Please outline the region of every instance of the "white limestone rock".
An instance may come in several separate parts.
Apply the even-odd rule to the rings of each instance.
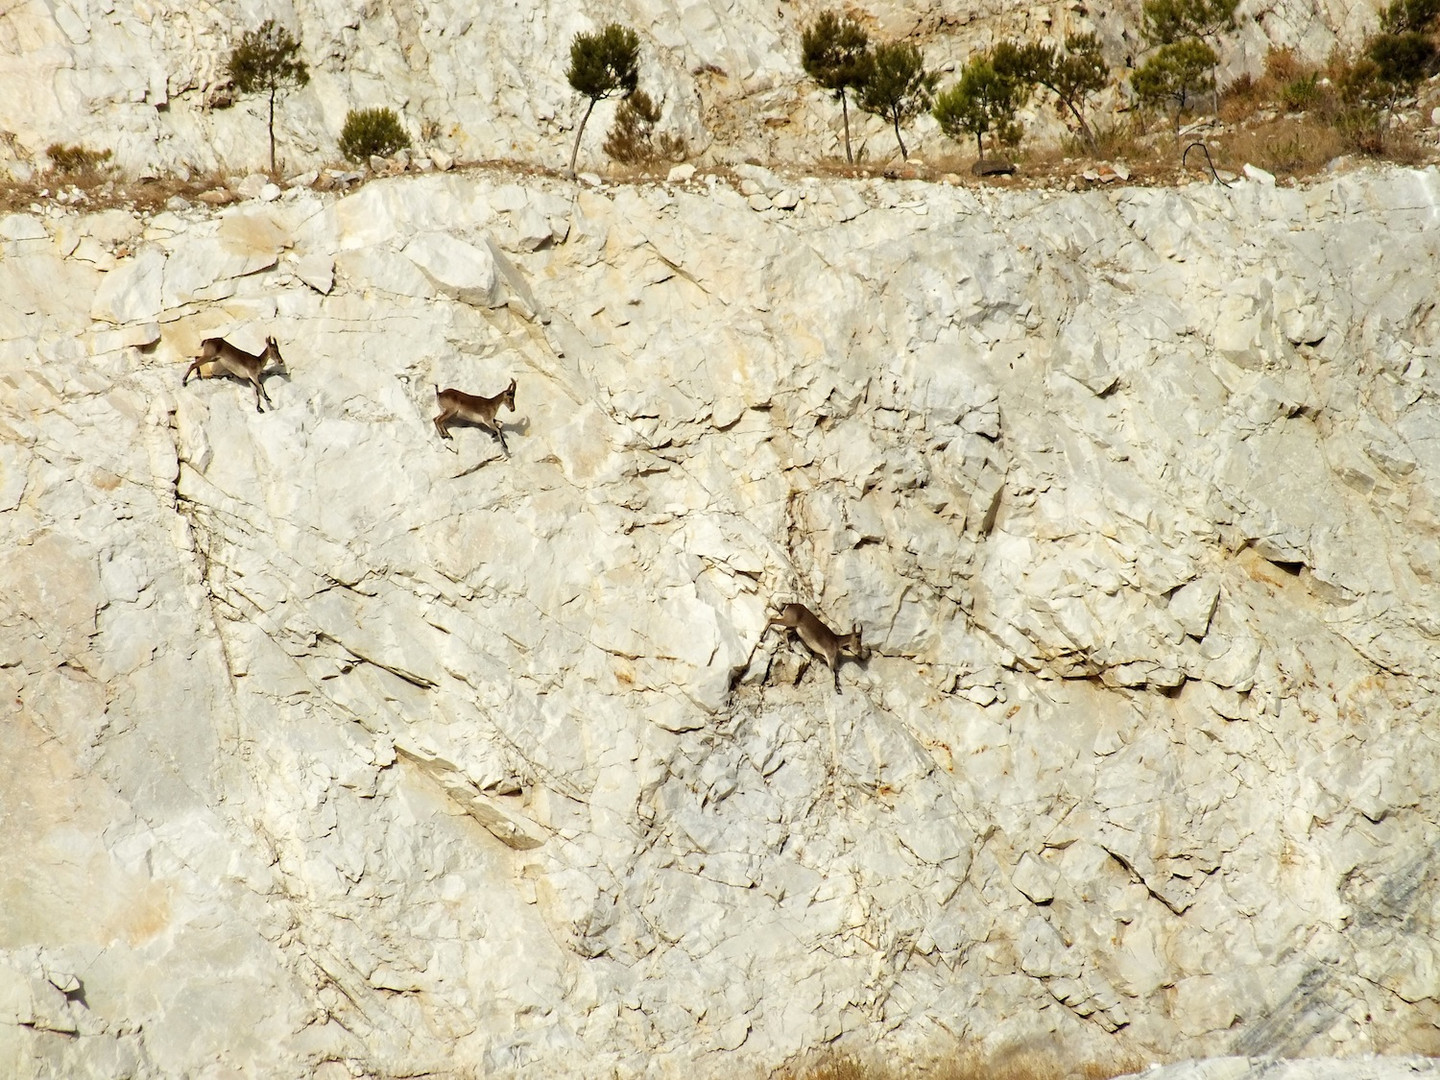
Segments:
[[[312,252],[295,261],[294,270],[297,277],[321,295],[329,295],[334,285],[334,273],[335,261],[332,256],[319,252]]]
[[[17,213],[6,215],[0,222],[0,238],[9,241],[43,240],[48,238],[49,234],[40,218],[32,214]]]
[[[167,256],[158,246],[146,245],[133,259],[121,264],[107,273],[91,304],[91,317],[119,325],[134,322],[156,320],[163,309],[163,287]]]
[[[466,303],[489,307],[499,306],[501,295],[494,259],[488,246],[472,245],[444,233],[430,233],[418,237],[406,244],[402,251],[442,293]]]
[[[479,172],[397,176],[356,190],[137,219],[122,211],[16,224],[0,267],[0,700],[14,704],[0,752],[21,818],[0,816],[0,838],[30,883],[0,914],[0,1057],[20,1074],[109,1075],[460,1071],[505,1075],[761,1071],[825,1046],[877,1048],[898,1064],[977,1045],[1057,1045],[1071,1062],[1232,1054],[1282,1056],[1428,1050],[1436,958],[1427,917],[1440,759],[1425,724],[1437,678],[1434,522],[1439,464],[1423,342],[1436,174],[1397,170],[1331,178],[1311,189],[1126,189],[1070,195],[774,177],[797,209],[758,213],[728,184],[597,186]],[[265,413],[229,378],[177,384],[198,340],[216,332],[254,350],[273,333],[290,361]],[[858,621],[873,654],[828,668],[765,622],[788,599],[805,601],[839,631]],[[499,413],[511,456],[473,424],[438,437],[432,383],[494,394],[515,377],[516,411]]]
[[[1169,611],[1187,635],[1198,640],[1204,638],[1209,628],[1219,597],[1219,580],[1207,577],[1188,582],[1169,597]]]

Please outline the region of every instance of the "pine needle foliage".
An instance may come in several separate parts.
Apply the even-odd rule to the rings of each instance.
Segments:
[[[1206,39],[1236,28],[1235,14],[1239,0],[1146,0],[1142,5],[1142,32],[1149,44],[1159,46],[1176,44],[1188,38]]]
[[[1239,0],[1145,0],[1142,4],[1142,34],[1151,45],[1160,47],[1145,65],[1156,64],[1155,68],[1147,73],[1141,68],[1140,81],[1152,91],[1168,83],[1171,87],[1160,96],[1180,101],[1176,111],[1177,132],[1179,115],[1186,103],[1187,90],[1175,80],[1189,78],[1189,65],[1199,54],[1193,44],[1203,44],[1212,50],[1209,84],[1215,110],[1219,113],[1218,72],[1219,55],[1213,50],[1220,34],[1237,29],[1235,14]]]
[[[1219,59],[1213,49],[1202,41],[1192,37],[1161,46],[1131,78],[1131,85],[1141,105],[1157,107],[1173,104],[1175,129],[1178,133],[1181,116],[1193,98],[1207,91],[1214,91],[1213,69]]]
[[[1366,43],[1365,56],[1375,64],[1375,76],[1380,89],[1377,96],[1386,102],[1391,103],[1413,92],[1418,83],[1434,74],[1440,65],[1440,53],[1432,36],[1420,31],[1409,30],[1399,33],[1382,33],[1373,37]]]
[[[299,58],[300,44],[287,30],[272,19],[266,19],[256,31],[247,32],[231,53],[228,63],[228,73],[237,90],[243,93],[263,93],[268,95],[269,106],[268,125],[271,174],[276,172],[274,121],[277,95],[283,90],[292,87],[303,87],[309,83],[308,66]]]
[[[1394,0],[1381,12],[1381,29],[1384,34],[1402,34],[1408,32],[1426,32],[1432,30],[1440,14],[1440,0]]]
[[[1002,43],[993,50],[991,60],[997,74],[1019,82],[1041,85],[1054,94],[1056,111],[1068,110],[1078,126],[1085,142],[1093,153],[1096,149],[1096,139],[1085,115],[1089,96],[1102,90],[1109,81],[1109,69],[1103,58],[1099,38],[1093,33],[1067,35],[1064,50],[1034,41],[1021,45]]]

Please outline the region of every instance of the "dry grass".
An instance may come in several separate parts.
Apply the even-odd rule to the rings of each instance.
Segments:
[[[1329,162],[1351,150],[1349,144],[1335,128],[1306,117],[1279,116],[1238,129],[1212,149],[1219,167],[1237,171],[1247,162],[1281,177],[1305,176],[1324,168]]]
[[[51,170],[27,182],[0,181],[0,214],[27,210],[36,205],[61,203],[85,210],[96,210],[119,207],[150,213],[158,212],[172,196],[178,195],[193,203],[204,192],[226,189],[226,180],[218,175],[197,176],[187,180],[172,178],[128,180],[103,172],[65,173]]]
[[[1383,110],[1357,103],[1347,88],[1355,81],[1357,69],[1354,60],[1336,51],[1323,63],[1306,63],[1289,49],[1272,49],[1266,58],[1264,72],[1258,79],[1241,78],[1225,90],[1219,113],[1227,132],[1217,143],[1227,161],[1250,162],[1281,176],[1307,177],[1319,171],[1336,158],[1350,153],[1411,166],[1435,159],[1435,148],[1428,148]]]

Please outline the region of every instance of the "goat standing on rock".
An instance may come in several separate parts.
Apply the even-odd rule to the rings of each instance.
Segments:
[[[265,350],[257,355],[242,350],[220,337],[203,339],[199,355],[193,361],[182,380],[183,387],[193,373],[205,379],[228,375],[252,384],[255,391],[257,412],[264,413],[260,403],[262,395],[267,404],[273,405],[260,380],[268,363],[274,362],[277,373],[289,374],[274,336],[267,336]],[[201,366],[213,365],[208,373]]]
[[[812,654],[826,662],[832,672],[837,694],[842,692],[837,670],[841,651],[863,662],[870,653],[862,644],[861,631],[857,622],[848,634],[838,635],[803,604],[789,603],[783,607],[779,615],[771,618],[766,624],[765,631],[777,624],[787,631],[794,630]]]
[[[501,423],[495,417],[502,404],[513,413],[515,408],[516,381],[512,378],[507,389],[497,396],[491,397],[476,396],[451,388],[442,391],[435,385],[437,401],[441,411],[433,418],[435,426],[442,438],[450,439],[449,424],[454,419],[475,423],[489,431],[497,437],[506,456],[510,456],[505,440]]]

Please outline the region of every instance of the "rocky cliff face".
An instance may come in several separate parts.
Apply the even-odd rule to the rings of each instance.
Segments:
[[[643,43],[642,84],[663,106],[662,128],[685,138],[691,154],[708,164],[842,156],[840,110],[805,78],[798,63],[801,28],[831,3],[752,0],[660,2],[489,4],[481,12],[467,0],[397,0],[381,3],[298,0],[282,5],[183,3],[176,0],[20,0],[7,6],[0,29],[0,167],[29,168],[54,141],[110,150],[125,170],[173,173],[250,170],[268,161],[265,100],[235,97],[226,89],[228,57],[241,34],[274,16],[300,40],[313,77],[307,89],[284,94],[276,117],[283,165],[294,173],[340,159],[336,143],[348,110],[384,106],[399,112],[419,145],[473,160],[520,159],[559,168],[566,162],[579,108],[564,76],[573,35],[615,18],[637,28]],[[1003,37],[1059,39],[1074,31],[1098,32],[1117,69],[1144,47],[1137,34],[1139,2],[1090,6],[1069,2],[1021,6],[1010,0],[876,0],[854,9],[877,38],[909,37],[924,44],[928,64],[948,70]],[[1337,44],[1353,45],[1376,24],[1376,0],[1241,0],[1241,28],[1221,47],[1226,76],[1257,71],[1272,42],[1320,59]],[[885,123],[856,114],[856,141],[871,162],[884,162],[896,149]],[[605,103],[587,128],[584,160],[597,161],[614,103]],[[954,150],[927,116],[917,121],[914,145],[924,154]],[[1036,108],[1031,125],[1047,123],[1049,108]]]
[[[1435,415],[1440,177],[1435,170],[1352,174],[1303,190],[1262,185],[1004,195],[920,184],[789,180],[749,168],[746,195],[719,181],[599,188],[467,174],[376,182],[341,200],[301,191],[213,214],[19,214],[0,221],[0,701],[0,845],[0,1071],[12,1076],[731,1075],[836,1041],[906,1056],[953,1048],[1111,1063],[1183,1056],[1440,1052],[1436,849],[1440,817],[1440,422]],[[217,333],[256,351],[274,333],[289,364],[260,415],[247,385],[180,378],[200,339]],[[841,629],[858,622],[874,655],[830,673],[764,623],[774,603],[805,601]],[[435,384],[493,395],[514,377],[508,460],[483,429],[457,426],[446,445],[431,425]]]

